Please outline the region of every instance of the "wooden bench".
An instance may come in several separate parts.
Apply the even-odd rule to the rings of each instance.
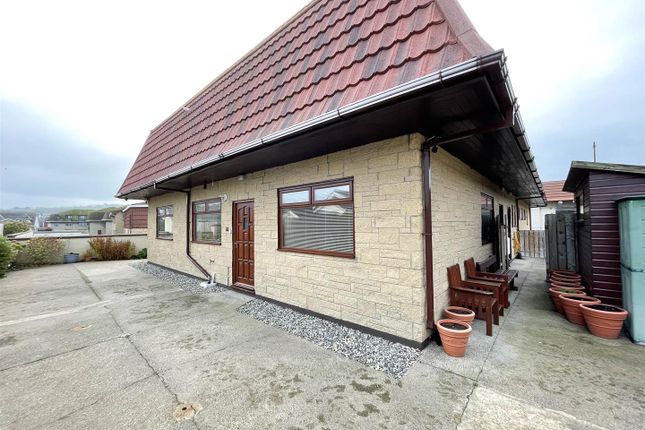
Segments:
[[[503,274],[492,273],[477,271],[473,257],[464,261],[465,272],[467,280],[497,282],[501,284],[502,289],[502,293],[500,298],[502,306],[500,313],[503,317],[503,308],[510,308],[510,302],[508,297],[509,291],[509,283],[510,279],[507,275]]]
[[[484,272],[491,273],[499,275],[506,275],[508,278],[508,285],[510,290],[515,290],[519,289],[515,285],[514,280],[518,277],[519,273],[517,270],[511,269],[498,269],[498,265],[497,260],[495,256],[492,255],[487,258],[483,260],[476,263],[476,271],[480,272]]]
[[[499,304],[498,300],[500,289],[499,284],[494,284],[462,280],[459,265],[455,265],[448,268],[449,292],[451,305],[465,307],[472,310],[475,314],[476,318],[486,321],[486,336],[492,336],[492,324],[499,325]]]

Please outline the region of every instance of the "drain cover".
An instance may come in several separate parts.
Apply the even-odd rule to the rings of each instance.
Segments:
[[[173,414],[173,415],[177,421],[186,420],[192,419],[196,415],[204,408],[198,403],[184,403],[177,406]]]
[[[88,329],[93,325],[89,324],[87,325],[82,325],[76,326],[71,329],[74,331],[83,331]]]

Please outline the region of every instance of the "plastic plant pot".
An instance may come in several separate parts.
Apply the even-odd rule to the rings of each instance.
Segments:
[[[582,303],[579,306],[586,324],[590,332],[596,336],[607,339],[615,339],[619,337],[624,321],[629,314],[628,311],[616,306],[604,304],[594,304]]]
[[[600,300],[590,296],[582,295],[564,295],[560,294],[560,301],[566,317],[571,323],[584,326],[585,323],[580,304],[601,304]]]
[[[470,335],[472,332],[472,328],[468,323],[458,320],[444,319],[437,322],[437,328],[439,332],[443,348],[446,354],[455,357],[464,357]]]
[[[575,277],[571,276],[564,276],[552,275],[551,277],[551,281],[570,282],[581,282],[582,278],[579,276]]]
[[[586,288],[581,285],[562,285],[556,282],[551,282],[550,288],[562,289],[580,291],[584,291],[585,289]]]
[[[578,273],[572,270],[562,269],[552,269],[554,270],[550,270],[550,274],[571,275],[579,275]]]
[[[444,317],[447,319],[457,320],[465,322],[471,324],[475,317],[475,312],[467,308],[456,306],[449,306],[444,309]]]
[[[551,285],[566,287],[572,286],[573,287],[582,285],[580,281],[564,281],[551,278]]]

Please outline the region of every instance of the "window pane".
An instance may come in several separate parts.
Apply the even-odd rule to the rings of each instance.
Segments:
[[[349,254],[353,253],[353,205],[335,205],[317,206],[302,208],[285,208],[281,209],[282,223],[283,246],[287,248],[311,250],[330,251]]]
[[[157,215],[164,215],[165,213],[165,209],[164,207],[160,207],[158,208],[157,209]]]
[[[309,202],[310,191],[307,188],[306,190],[294,191],[285,192],[281,193],[281,203],[284,204],[307,203]]]
[[[159,236],[168,236],[172,235],[172,217],[168,216],[157,217],[157,232]]]
[[[202,241],[220,243],[221,239],[221,215],[218,213],[207,213],[205,214],[199,214],[195,216],[195,240]]]
[[[215,201],[211,202],[208,202],[207,204],[207,208],[206,210],[210,212],[219,212],[221,208],[221,204],[220,201]]]
[[[322,188],[318,188],[314,190],[314,197],[315,201],[320,201],[342,199],[346,199],[350,198],[350,186],[346,184],[342,185],[333,186]]]
[[[200,203],[196,203],[195,202],[193,211],[197,213],[200,212],[204,212],[206,209],[206,204],[202,202]]]

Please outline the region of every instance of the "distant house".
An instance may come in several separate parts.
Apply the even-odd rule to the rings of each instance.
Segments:
[[[45,226],[50,228],[54,231],[60,231],[64,232],[75,231],[89,234],[89,225],[88,220],[90,212],[89,211],[85,213],[69,213],[51,214],[45,222]]]
[[[115,224],[114,222],[115,216],[118,211],[97,211],[95,212],[91,212],[88,216],[88,231],[90,235],[110,235],[115,234]]]
[[[322,0],[309,5],[152,130],[116,197],[148,200],[149,262],[205,278],[213,276],[220,283],[416,346],[426,343],[449,300],[447,267],[471,257],[480,260],[494,255],[502,268],[513,255],[511,241],[530,207],[543,204],[542,189],[510,82],[504,52],[493,50],[478,34],[456,0],[377,2]]]
[[[122,218],[122,232],[127,234],[148,233],[148,204],[144,203],[128,205],[122,210],[120,216],[118,214],[116,218]]]
[[[545,196],[546,206],[531,208],[531,230],[545,230],[545,216],[549,214],[554,214],[559,211],[575,211],[574,194],[572,193],[563,191],[564,180],[558,181],[549,181],[543,182]]]
[[[563,189],[574,194],[577,219],[577,254],[579,271],[592,294],[606,303],[622,305],[622,295],[619,223],[617,201],[626,197],[645,195],[645,166],[586,162],[582,161],[573,161]]]

